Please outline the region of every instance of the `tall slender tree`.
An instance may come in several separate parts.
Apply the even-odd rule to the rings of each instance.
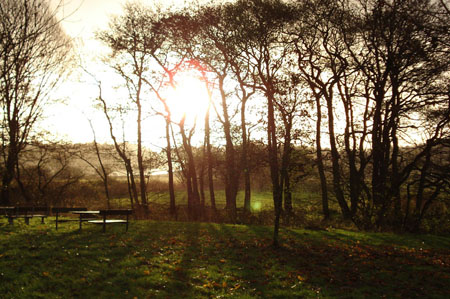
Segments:
[[[43,108],[50,102],[50,95],[67,70],[71,68],[71,42],[62,31],[57,15],[58,11],[62,8],[61,3],[53,10],[45,0],[26,0],[22,1],[4,0],[0,6],[0,81],[1,133],[2,144],[1,148],[2,160],[0,204],[7,205],[11,203],[10,196],[10,185],[14,178],[20,152],[24,149],[38,122],[42,117]]]

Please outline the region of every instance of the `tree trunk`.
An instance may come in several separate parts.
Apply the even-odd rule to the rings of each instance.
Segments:
[[[232,140],[231,129],[231,125],[228,113],[228,109],[226,99],[226,95],[223,87],[224,81],[223,83],[224,78],[220,76],[219,84],[222,102],[223,120],[223,125],[226,142],[225,152],[226,166],[225,185],[226,207],[227,210],[232,222],[234,222],[236,218],[236,198],[238,189],[238,185],[239,173],[236,168],[236,155]]]
[[[176,208],[174,184],[173,170],[172,159],[172,151],[170,139],[170,119],[171,118],[167,117],[165,118],[166,122],[166,139],[167,145],[166,152],[167,156],[168,174],[169,193],[170,199],[170,213],[172,216],[176,216]]]
[[[248,160],[248,141],[246,123],[246,115],[245,117],[246,109],[246,103],[247,99],[243,97],[241,105],[241,120],[242,142],[242,156],[241,161],[244,174],[244,211],[247,213],[251,213],[251,191],[250,172]]]
[[[136,101],[136,104],[138,109],[137,126],[137,157],[139,173],[139,177],[141,201],[144,211],[145,215],[148,216],[148,208],[147,195],[146,188],[145,171],[143,163],[142,140],[142,132],[141,125],[142,111],[140,101],[140,95],[139,97],[141,82],[139,79],[139,89]]]
[[[108,123],[111,138],[113,141],[116,151],[124,163],[126,169],[130,198],[131,205],[133,206],[133,200],[134,200],[139,209],[140,205],[138,198],[137,189],[132,168],[131,162],[126,153],[125,143],[123,149],[121,149],[113,130],[113,126],[112,121],[109,115],[106,103],[102,96],[101,86],[99,83],[99,95],[98,99],[102,105],[102,109]]]
[[[201,158],[199,178],[198,177],[199,183],[200,203],[200,213],[203,217],[204,216],[205,204],[205,190],[204,192],[205,186],[204,182],[205,170],[206,146],[204,143],[202,151],[202,156]]]
[[[324,220],[328,220],[330,217],[328,202],[328,197],[327,182],[324,169],[323,158],[321,144],[321,123],[322,115],[320,101],[320,97],[316,95],[316,107],[317,111],[316,130],[316,150],[317,164],[320,181],[321,189],[322,205],[322,209]]]
[[[353,118],[350,116],[352,112],[352,106],[351,102],[346,95],[342,90],[341,86],[338,82],[338,87],[340,91],[342,100],[344,107],[345,118],[344,141],[345,151],[347,156],[349,171],[349,178],[350,200],[350,212],[352,217],[354,217],[357,211],[360,189],[359,184],[360,180],[356,166],[356,152],[354,148],[355,145],[351,146],[350,141],[351,129],[353,133]]]
[[[102,178],[103,186],[105,191],[105,195],[107,200],[107,208],[110,209],[111,207],[110,201],[109,186],[109,176],[104,166],[102,157],[101,156],[100,150],[97,143],[95,131],[91,121],[89,121],[94,138],[93,142],[97,158],[98,161],[100,165],[101,173],[100,177]]]
[[[15,167],[17,163],[19,152],[18,147],[16,141],[17,136],[16,132],[18,129],[16,121],[11,121],[9,125],[10,125],[10,131],[9,135],[10,140],[7,151],[6,163],[4,164],[5,168],[3,171],[2,181],[1,200],[1,205],[7,206],[11,204],[10,195],[10,185],[15,175]]]
[[[289,173],[285,176],[284,189],[284,209],[288,215],[292,215],[293,211],[292,198],[292,193],[290,185],[290,178]]]
[[[280,183],[280,189],[283,190],[284,204],[285,210],[288,214],[292,214],[292,201],[290,187],[289,166],[290,162],[291,148],[291,140],[292,118],[288,115],[283,115],[284,121],[285,130],[284,143],[280,173],[281,174]]]
[[[134,175],[131,164],[131,160],[127,158],[126,157],[125,164],[126,170],[128,175],[130,179],[131,193],[132,191],[133,198],[135,202],[138,207],[141,207],[141,203],[138,198],[137,186],[136,185]]]
[[[424,195],[425,187],[425,183],[427,175],[428,169],[430,167],[431,159],[431,143],[432,142],[428,141],[426,147],[426,155],[423,167],[420,169],[421,173],[419,181],[418,191],[417,192],[415,205],[414,216],[414,220],[417,224],[417,219],[419,219],[423,208]]]
[[[275,214],[274,229],[273,242],[273,246],[278,247],[279,245],[279,241],[278,239],[280,223],[280,217],[282,209],[282,191],[280,186],[278,160],[277,147],[276,128],[275,124],[274,101],[274,97],[273,93],[269,92],[266,94],[268,102],[268,124],[267,128],[268,138],[268,150],[270,170],[271,176],[273,197]]]
[[[215,193],[214,188],[213,173],[213,169],[212,152],[210,140],[210,126],[209,117],[211,102],[211,95],[209,95],[210,97],[210,102],[209,102],[207,111],[205,117],[205,136],[207,156],[207,163],[208,169],[207,167],[208,183],[209,191],[211,207],[214,213],[216,213]],[[210,93],[209,90],[208,93]]]
[[[14,166],[12,167],[12,171],[10,166],[13,161],[12,162],[12,158],[8,157],[5,170],[3,174],[2,180],[1,201],[1,205],[8,206],[11,204],[10,197],[10,183],[12,182],[14,173]]]
[[[344,219],[351,219],[351,213],[345,200],[344,194],[341,187],[341,178],[339,160],[339,154],[337,149],[334,129],[334,125],[333,102],[331,93],[326,95],[328,118],[328,125],[330,142],[332,161],[333,183],[334,190],[336,198],[341,209]]]
[[[130,201],[130,205],[131,209],[135,210],[134,209],[134,205],[133,194],[131,184],[130,175],[127,170],[127,184],[129,196]]]
[[[190,141],[186,135],[184,128],[184,118],[180,124],[180,129],[182,137],[183,142],[183,146],[186,152],[188,157],[187,166],[187,178],[190,185],[191,190],[191,197],[189,201],[189,191],[188,194],[188,205],[190,202],[190,207],[188,207],[191,213],[190,217],[194,220],[198,220],[199,215],[200,199],[199,191],[198,186],[196,169],[194,156],[192,150],[190,143]],[[188,186],[188,192],[189,190],[189,185]]]

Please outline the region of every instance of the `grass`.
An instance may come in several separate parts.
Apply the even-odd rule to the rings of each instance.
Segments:
[[[317,210],[321,210],[321,201],[320,194],[311,192],[293,192],[293,208],[313,209]],[[253,212],[258,212],[262,211],[273,210],[273,196],[271,191],[252,191],[251,201],[251,205]],[[164,205],[169,206],[169,192],[159,192],[161,193],[150,192],[148,196],[150,206],[153,204]],[[217,209],[223,209],[226,205],[225,190],[216,190],[215,195],[216,205]],[[175,193],[177,205],[187,205],[187,192],[178,190]],[[129,198],[113,198],[112,205],[120,207],[129,207],[130,205]],[[237,208],[244,208],[244,191],[239,191],[236,198]],[[208,193],[206,196],[206,206],[211,206]],[[332,201],[330,205],[338,207],[336,202],[335,206]]]
[[[0,292],[2,298],[172,298],[363,298],[369,297],[408,298],[420,297],[433,298],[450,298],[448,284],[450,277],[450,238],[427,235],[403,235],[353,232],[342,230],[317,230],[281,229],[282,248],[274,249],[271,245],[272,227],[177,222],[134,221],[130,226],[129,232],[125,234],[123,226],[110,226],[106,233],[101,233],[101,227],[85,224],[83,232],[77,232],[77,223],[63,223],[56,232],[53,223],[41,224],[34,218],[28,227],[18,220],[12,227],[1,218],[0,227]]]
[[[252,207],[255,212],[262,210],[273,210],[273,200],[272,193],[268,191],[260,191],[258,192],[252,192]],[[168,192],[152,193],[152,192],[148,195],[150,203],[151,204],[169,205],[169,196]],[[216,207],[219,209],[223,209],[226,205],[225,194],[225,190],[215,190]],[[186,191],[175,191],[176,201],[177,205],[187,205],[187,195]],[[119,206],[129,206],[129,198],[117,198],[113,200],[113,204]],[[240,191],[237,195],[237,208],[243,208],[244,204],[244,192]],[[209,196],[210,195],[206,194],[206,206],[210,206]],[[304,197],[306,195],[298,193],[300,198],[300,196]]]

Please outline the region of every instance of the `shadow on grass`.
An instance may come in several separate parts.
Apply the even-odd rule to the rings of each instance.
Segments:
[[[131,224],[129,232],[125,233],[122,226],[109,228],[105,234],[96,226],[83,225],[83,231],[79,232],[75,223],[66,225],[58,231],[54,231],[54,223],[10,226],[0,225],[0,292],[5,298],[14,297],[24,298],[41,296],[97,298],[112,297],[117,298],[150,297],[165,298],[250,297],[290,298],[309,297],[390,297],[448,297],[447,283],[450,276],[449,251],[444,251],[438,256],[434,250],[413,251],[410,247],[393,249],[389,244],[391,236],[356,233],[340,231],[332,232],[282,229],[280,236],[282,247],[277,249],[272,247],[272,227],[266,227],[196,223],[138,221]],[[380,245],[376,242],[388,242]]]
[[[194,279],[191,269],[199,265],[197,265],[198,254],[201,250],[199,242],[199,232],[200,228],[198,223],[193,223],[187,227],[182,242],[184,249],[180,252],[181,258],[179,259],[175,259],[172,263],[173,266],[168,274],[169,279],[166,290],[166,294],[170,297],[180,297],[185,296],[189,297],[194,292],[192,280]]]
[[[366,242],[361,242],[357,239],[341,233],[315,232],[286,230],[283,251],[285,255],[297,256],[297,267],[302,267],[307,273],[309,283],[321,288],[328,295],[342,297],[380,297],[392,294],[402,298],[430,297],[445,298],[450,294],[445,286],[450,274],[448,250],[445,257],[447,262],[441,261],[442,255],[436,256],[434,252],[411,249],[395,249],[391,246],[382,246],[370,245]]]
[[[264,244],[261,238],[264,234],[259,230],[257,235],[253,235],[252,232],[241,226],[214,225],[210,224],[208,228],[214,241],[211,246],[215,247],[212,257],[216,260],[212,260],[211,263],[217,263],[217,259],[221,265],[226,270],[224,276],[220,282],[229,284],[236,289],[240,289],[249,295],[255,295],[270,294],[266,290],[268,284],[264,272],[264,264],[260,258],[263,254],[264,248],[258,246]],[[228,273],[229,277],[225,277]],[[244,238],[241,237],[246,234]]]

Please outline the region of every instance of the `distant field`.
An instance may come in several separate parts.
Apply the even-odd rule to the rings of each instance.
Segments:
[[[330,225],[334,227],[345,228],[354,228],[353,223],[344,222],[340,216],[337,202],[330,200],[330,207],[333,218],[330,223],[322,223],[323,216],[320,195],[316,193],[308,192],[295,192],[293,195],[293,207],[295,215],[291,220],[289,225],[297,227],[314,227]],[[251,203],[252,213],[252,217],[243,219],[237,223],[256,224],[263,224],[270,225],[273,221],[273,200],[271,192],[252,192]],[[169,214],[169,195],[166,191],[159,193],[149,193],[149,199],[150,219],[159,220],[175,220]],[[226,214],[224,210],[226,203],[224,190],[220,190],[215,192],[216,200],[216,207],[222,215]],[[182,209],[187,207],[187,196],[185,191],[176,191],[176,206]],[[116,198],[111,201],[113,207],[130,208],[130,202],[128,198]],[[237,201],[237,209],[243,209],[244,205],[244,192],[238,192]],[[206,218],[214,221],[219,220],[219,222],[227,221],[223,217],[218,219],[214,219]],[[187,215],[183,214],[177,220],[187,220]],[[209,197],[207,195],[205,207],[210,207]]]
[[[448,284],[450,280],[450,238],[427,235],[399,235],[382,233],[364,233],[341,230],[316,230],[282,229],[280,233],[282,247],[276,250],[271,246],[272,228],[267,226],[224,225],[217,224],[178,222],[136,221],[131,223],[129,233],[125,233],[123,227],[108,227],[107,233],[101,233],[101,227],[85,224],[83,232],[78,232],[76,223],[63,223],[56,232],[50,218],[47,224],[40,224],[38,219],[32,219],[30,227],[17,220],[14,226],[8,225],[6,219],[0,218],[0,293],[2,298],[241,298],[450,298]]]
[[[293,194],[293,204],[294,208],[311,208],[312,206],[320,208],[320,194],[304,192],[298,192]],[[251,203],[252,209],[256,212],[263,210],[273,210],[273,198],[271,192],[256,192],[252,192]],[[163,192],[159,193],[149,193],[149,202],[164,205],[169,203],[169,196],[168,192]],[[224,190],[219,190],[215,192],[216,202],[216,208],[224,208],[226,203]],[[180,205],[187,205],[187,193],[184,191],[176,191],[176,203]],[[129,206],[129,198],[119,198],[112,201],[118,206]],[[244,193],[240,190],[237,197],[237,208],[243,208],[244,204]],[[206,206],[210,206],[209,196],[206,195]]]

